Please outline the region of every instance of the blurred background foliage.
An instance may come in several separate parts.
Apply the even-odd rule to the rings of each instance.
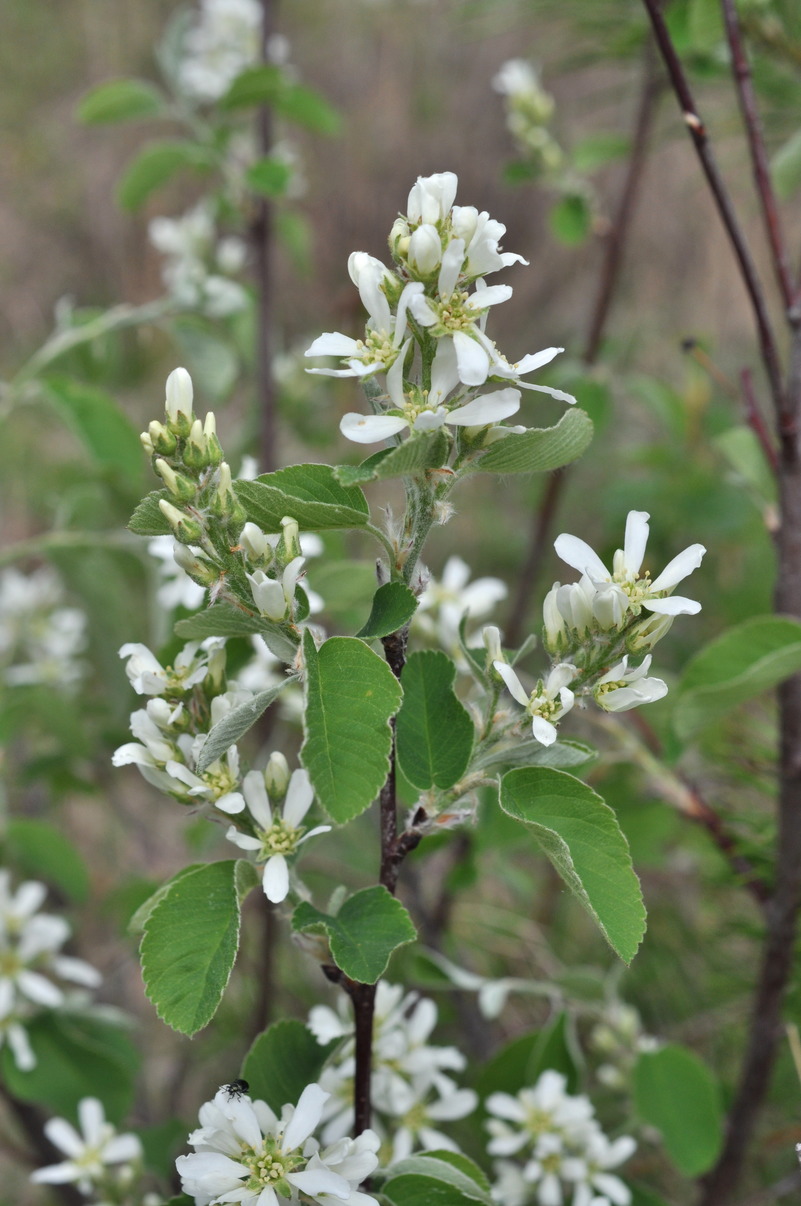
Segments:
[[[553,344],[567,349],[546,380],[574,392],[596,422],[596,440],[583,461],[569,469],[552,532],[573,531],[610,558],[632,507],[652,514],[651,563],[656,569],[692,541],[710,550],[693,586],[704,610],[660,645],[661,673],[673,681],[695,649],[733,623],[770,610],[774,572],[772,481],[757,443],[746,429],[738,374],[747,367],[762,392],[749,309],[678,114],[648,45],[644,9],[634,0],[349,0],[292,0],[276,16],[301,77],[342,114],[338,137],[298,133],[306,192],[293,206],[306,222],[276,248],[274,293],[280,393],[279,464],[354,457],[338,435],[338,417],[361,404],[355,383],[306,376],[293,357],[322,330],[358,331],[363,320],[345,265],[354,248],[384,258],[386,233],[417,175],[450,169],[459,175],[459,198],[507,223],[505,246],[531,261],[504,276],[515,291],[494,331],[510,358]],[[188,1123],[211,1086],[234,1075],[230,1053],[258,1006],[244,969],[262,966],[261,936],[247,935],[239,971],[214,1027],[192,1043],[165,1030],[143,997],[133,943],[123,936],[132,909],[191,852],[198,858],[219,856],[222,836],[183,814],[130,771],[111,773],[110,751],[124,740],[133,703],[116,649],[127,640],[162,646],[168,635],[152,604],[156,576],[139,543],[122,532],[133,505],[150,484],[136,434],[161,412],[163,377],[179,362],[193,370],[200,411],[213,405],[229,460],[257,452],[252,321],[240,316],[213,330],[146,325],[108,336],[58,359],[63,389],[2,412],[3,562],[32,570],[43,558],[36,540],[53,531],[87,536],[46,550],[73,602],[87,613],[89,678],[79,700],[38,685],[7,689],[0,714],[7,749],[5,855],[17,873],[46,879],[105,978],[104,997],[134,1013],[143,1060],[134,1119],[145,1127],[164,1120],[164,1106]],[[576,715],[570,735],[597,740],[612,752],[588,777],[618,811],[643,882],[651,925],[642,951],[625,975],[542,859],[518,852],[518,829],[489,806],[475,831],[426,841],[410,860],[402,889],[430,946],[479,973],[568,983],[570,1000],[592,1007],[617,990],[639,1008],[648,1032],[693,1046],[720,1078],[724,1100],[737,1074],[761,929],[760,913],[703,831],[677,816],[639,767],[619,758],[615,739]],[[152,47],[177,6],[170,0],[59,0],[58,6],[6,0],[0,54],[0,104],[5,186],[0,199],[0,374],[9,379],[52,331],[54,309],[66,299],[84,318],[117,301],[139,305],[161,296],[158,258],[146,235],[150,217],[181,212],[199,193],[203,181],[180,175],[133,214],[114,202],[119,175],[156,124],[86,127],[75,121],[75,107],[90,86],[118,76],[158,77]],[[742,852],[769,879],[774,732],[771,700],[738,709],[682,748],[671,731],[671,698],[646,710],[648,733],[732,827]],[[756,84],[792,247],[801,233],[801,11],[793,0],[748,0],[740,6],[753,54]],[[437,576],[452,553],[509,584],[509,598],[492,619],[507,626],[547,479],[476,480],[456,501],[457,516],[433,535],[426,559]],[[668,19],[764,277],[770,275],[715,0],[672,0]],[[556,104],[551,133],[588,168],[593,209],[552,216],[559,192],[523,172],[491,80],[509,57],[529,58]],[[398,954],[390,976],[436,992],[446,1023],[470,1055],[485,1057],[553,1017],[548,998],[517,994],[490,1028],[470,994],[458,992],[417,949]],[[630,147],[645,79],[656,82],[654,109],[611,307],[597,356],[586,355],[604,261],[630,162]],[[800,1089],[788,1050],[783,1057],[745,1188],[768,1184],[786,1172]],[[344,877],[356,888],[375,875],[373,820],[368,816],[306,859],[311,885],[322,894]],[[300,959],[278,926],[268,1015],[301,1017],[325,989],[312,962]],[[328,563],[312,570],[332,630],[352,631],[360,600],[333,562],[365,554],[355,537],[326,536]],[[113,436],[80,422],[63,394],[75,381],[118,400],[121,424]],[[631,1171],[676,1204],[689,1192],[654,1145],[645,1142]],[[54,821],[81,852],[47,866],[19,822]],[[549,552],[538,583],[521,601],[519,638],[539,629],[542,594],[561,570]],[[284,717],[262,746],[296,752],[300,736]],[[545,426],[560,410],[536,396],[524,399],[527,423]],[[800,1015],[801,977],[795,982],[789,1017]],[[388,494],[380,485],[367,492],[378,507]],[[33,541],[24,558],[12,546]]]

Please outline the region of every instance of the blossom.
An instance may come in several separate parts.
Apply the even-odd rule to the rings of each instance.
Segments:
[[[470,582],[470,568],[462,558],[455,555],[447,559],[440,580],[431,577],[419,600],[418,614],[422,620],[427,619],[427,612],[434,612],[437,617],[437,634],[442,645],[451,651],[457,644],[460,624],[465,615],[477,620],[488,616],[499,602],[506,598],[507,586],[502,580],[494,577],[483,577]]]
[[[211,102],[222,96],[236,77],[247,67],[258,62],[262,21],[262,14],[258,0],[201,0],[199,15],[185,37],[182,57],[178,65],[178,85],[183,94],[200,102]]]
[[[45,1123],[44,1129],[48,1139],[68,1157],[65,1161],[35,1171],[30,1177],[34,1183],[55,1184],[74,1183],[84,1195],[93,1194],[107,1178],[109,1166],[116,1166],[117,1177],[121,1178],[132,1171],[128,1166],[142,1160],[142,1146],[138,1137],[132,1133],[118,1134],[112,1124],[106,1121],[102,1103],[95,1097],[85,1097],[77,1104],[80,1133],[64,1118],[52,1118]]]
[[[0,573],[0,670],[3,680],[9,685],[41,684],[58,688],[70,688],[76,685],[85,674],[85,666],[78,656],[86,647],[86,616],[79,608],[63,606],[63,591],[59,579],[48,566],[26,575],[11,567]]]
[[[668,690],[667,684],[662,679],[646,677],[652,659],[649,653],[640,666],[628,669],[628,655],[597,680],[593,692],[596,703],[605,710],[613,712],[626,711],[645,703],[653,702],[665,696]]]
[[[243,793],[249,812],[256,824],[254,835],[242,832],[231,826],[225,836],[242,849],[252,852],[256,862],[264,862],[263,883],[264,893],[272,903],[279,903],[285,899],[289,890],[289,871],[287,859],[297,848],[311,837],[331,830],[329,825],[317,826],[307,832],[301,824],[313,801],[314,793],[307,772],[302,769],[296,769],[289,780],[282,816],[274,816],[266,788],[264,772],[250,771],[243,779]]]
[[[247,306],[248,296],[242,285],[229,278],[243,269],[247,250],[243,241],[233,236],[218,238],[214,213],[208,201],[202,201],[179,218],[157,217],[150,222],[148,232],[151,243],[164,257],[162,277],[169,294],[182,306],[200,309],[210,317],[222,318],[241,310]]]
[[[305,564],[305,558],[300,556],[292,559],[283,569],[280,579],[270,577],[264,570],[258,569],[246,575],[250,584],[254,601],[261,614],[277,623],[291,616],[292,607],[295,596],[295,589]]]
[[[554,548],[561,559],[587,577],[595,589],[602,591],[610,586],[616,587],[626,595],[630,614],[637,617],[643,607],[652,612],[673,616],[680,614],[695,614],[701,609],[698,602],[672,594],[673,589],[699,566],[706,550],[701,544],[693,544],[672,559],[662,572],[653,581],[647,571],[640,576],[649,530],[647,512],[630,511],[627,518],[623,550],[615,551],[611,573],[591,547],[579,538],[568,534],[561,534],[554,543]]]
[[[136,693],[155,696],[163,694],[179,695],[187,691],[204,680],[208,671],[208,659],[210,650],[217,644],[190,642],[180,651],[172,665],[165,668],[145,645],[140,643],[127,643],[120,648],[118,656],[129,658],[124,669]]]
[[[503,679],[508,689],[517,702],[522,704],[532,718],[533,737],[544,745],[551,745],[557,740],[557,730],[554,722],[560,720],[574,705],[574,693],[568,688],[568,683],[572,682],[577,672],[576,666],[568,663],[559,663],[552,668],[544,682],[540,680],[529,696],[512,667],[501,661],[494,661],[493,666]]]
[[[246,1094],[232,1096],[225,1086],[199,1110],[200,1127],[188,1137],[196,1152],[179,1157],[176,1162],[184,1192],[195,1198],[196,1206],[235,1201],[246,1206],[281,1206],[298,1201],[298,1193],[326,1206],[332,1198],[359,1206],[378,1206],[374,1198],[357,1190],[360,1183],[376,1169],[379,1138],[368,1129],[355,1140],[344,1139],[322,1151],[312,1135],[319,1123],[328,1094],[316,1083],[305,1087],[296,1106],[285,1105],[279,1119],[264,1101],[252,1101]]]
[[[598,1206],[599,1202],[609,1202],[617,1206],[628,1206],[631,1201],[631,1192],[621,1179],[610,1174],[608,1170],[617,1167],[630,1157],[636,1149],[636,1142],[632,1137],[623,1135],[612,1142],[601,1130],[595,1130],[586,1137],[582,1154],[564,1161],[563,1176],[575,1186],[572,1206]]]

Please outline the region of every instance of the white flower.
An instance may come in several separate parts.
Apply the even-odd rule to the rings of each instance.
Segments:
[[[9,686],[42,684],[61,689],[74,687],[84,676],[86,667],[78,656],[86,648],[86,617],[80,609],[62,606],[63,592],[59,579],[49,567],[43,567],[26,576],[13,568],[5,569],[0,576],[0,674]]]
[[[142,1147],[139,1138],[132,1133],[118,1134],[112,1124],[106,1121],[102,1104],[97,1098],[90,1097],[81,1099],[77,1107],[81,1134],[66,1119],[56,1118],[48,1120],[44,1127],[47,1138],[69,1158],[61,1163],[37,1170],[30,1176],[34,1183],[56,1184],[74,1183],[83,1194],[91,1195],[107,1177],[109,1166],[130,1165],[142,1159]],[[130,1170],[117,1168],[118,1176]]]
[[[487,577],[470,582],[470,568],[459,556],[452,556],[446,561],[440,581],[432,577],[420,597],[418,613],[424,620],[427,612],[434,612],[437,617],[437,634],[442,645],[450,652],[457,644],[459,629],[462,620],[466,615],[477,621],[489,615],[497,604],[507,596],[507,585],[499,578]]]
[[[406,215],[409,222],[414,224],[442,222],[447,216],[454,202],[458,185],[458,178],[454,172],[444,172],[425,177],[418,177],[409,194]]]
[[[652,659],[649,653],[638,667],[628,668],[628,654],[596,682],[593,692],[596,703],[606,711],[619,712],[629,710],[642,704],[653,702],[665,696],[668,690],[667,684],[662,679],[646,677]]]
[[[201,0],[200,11],[194,24],[185,37],[182,58],[178,66],[178,86],[185,95],[201,102],[212,102],[223,95],[237,76],[247,67],[256,63],[259,57],[262,14],[258,0]]]
[[[610,585],[618,587],[627,595],[629,612],[636,617],[642,608],[665,615],[694,614],[700,610],[700,604],[687,598],[671,595],[674,587],[699,566],[706,550],[701,544],[693,544],[675,557],[652,582],[648,571],[640,576],[648,535],[648,513],[631,511],[627,519],[623,549],[615,552],[611,574],[591,547],[582,540],[569,534],[561,534],[553,545],[560,558],[573,568],[587,576],[597,590],[608,589]]]
[[[204,680],[208,671],[208,658],[211,646],[201,646],[199,642],[190,642],[178,653],[173,666],[164,668],[152,652],[142,643],[127,643],[120,648],[118,656],[128,658],[125,669],[134,690],[139,694],[158,696],[164,694],[182,694]]]
[[[250,584],[254,601],[261,614],[278,623],[291,616],[296,586],[305,565],[305,557],[299,556],[290,561],[283,571],[280,579],[270,577],[260,568],[246,575]]]
[[[321,1152],[312,1134],[318,1124],[328,1095],[317,1083],[304,1088],[296,1107],[285,1105],[280,1120],[263,1100],[252,1102],[246,1095],[233,1097],[223,1088],[199,1110],[200,1128],[188,1136],[195,1153],[177,1158],[176,1164],[184,1191],[195,1198],[196,1206],[220,1202],[237,1202],[247,1206],[281,1206],[298,1202],[298,1193],[325,1206],[329,1206],[331,1198],[358,1206],[377,1206],[375,1199],[358,1191],[358,1184],[377,1167],[378,1137],[370,1130],[363,1132],[357,1140],[344,1140]]]
[[[374,1087],[374,1107],[391,1119],[392,1149],[390,1163],[405,1159],[417,1148],[459,1151],[458,1145],[438,1128],[439,1123],[461,1119],[474,1111],[478,1103],[478,1095],[471,1089],[459,1088],[448,1078],[442,1078],[443,1083],[439,1084],[426,1075],[418,1075],[407,1081],[401,1081],[399,1077],[382,1077],[380,1069]]]
[[[536,1142],[542,1135],[552,1133],[570,1139],[574,1143],[582,1143],[587,1135],[596,1128],[592,1104],[586,1096],[572,1096],[566,1092],[567,1080],[561,1073],[548,1069],[542,1073],[533,1087],[521,1089],[515,1096],[500,1092],[492,1093],[486,1100],[486,1108],[491,1117],[486,1125],[492,1137],[486,1149],[492,1155],[507,1156],[521,1152],[527,1145]]]
[[[575,1186],[572,1206],[593,1206],[599,1202],[608,1202],[616,1206],[628,1206],[631,1201],[631,1191],[618,1177],[610,1174],[608,1170],[617,1167],[630,1157],[636,1149],[636,1142],[631,1136],[622,1136],[611,1142],[602,1131],[596,1129],[587,1136],[581,1155],[564,1161],[563,1176]]]
[[[264,772],[250,771],[243,780],[243,795],[255,824],[255,836],[230,827],[226,834],[227,838],[241,848],[253,853],[256,863],[264,862],[263,883],[264,893],[272,903],[281,903],[289,892],[289,870],[287,860],[307,839],[331,829],[329,825],[317,826],[307,832],[301,824],[313,801],[314,793],[307,772],[297,768],[290,778],[282,815],[274,816],[266,789]]]
[[[554,722],[560,720],[574,705],[574,695],[568,686],[577,673],[576,667],[568,663],[559,663],[552,668],[544,682],[540,680],[529,696],[512,667],[502,661],[494,661],[493,666],[503,679],[508,689],[517,702],[522,704],[532,718],[532,729],[535,739],[544,745],[551,745],[557,740],[557,730]]]
[[[148,543],[148,554],[157,561],[160,584],[157,590],[157,600],[165,610],[171,611],[180,606],[190,610],[196,610],[204,602],[205,588],[192,580],[176,559],[176,555],[184,556],[188,546],[178,544],[169,534],[151,538]]]

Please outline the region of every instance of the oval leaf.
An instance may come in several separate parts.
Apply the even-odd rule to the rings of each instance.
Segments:
[[[401,675],[404,699],[396,721],[397,756],[400,767],[407,780],[421,791],[436,787],[444,790],[454,785],[464,773],[469,763],[474,741],[474,727],[472,719],[453,691],[456,667],[446,654],[439,651],[421,651],[412,654],[408,659]]]
[[[543,429],[532,429],[524,433],[508,435],[491,446],[476,463],[476,468],[482,472],[513,473],[525,473],[550,471],[572,462],[582,455],[592,440],[593,424],[585,412],[574,407],[565,413],[554,427]]]
[[[250,1086],[250,1095],[253,1100],[264,1100],[279,1117],[285,1104],[296,1103],[306,1085],[315,1082],[331,1050],[331,1044],[321,1045],[307,1027],[297,1020],[286,1019],[273,1024],[255,1039],[243,1062],[242,1074]]]
[[[455,1162],[451,1160],[451,1153],[437,1153],[413,1155],[392,1165],[387,1179],[382,1188],[383,1195],[395,1206],[418,1206],[422,1203],[432,1206],[463,1206],[477,1202],[490,1206],[492,1199],[486,1185],[486,1179],[480,1169],[476,1168],[473,1175],[472,1164],[461,1157]]]
[[[292,170],[287,163],[277,158],[268,156],[260,159],[251,165],[245,173],[245,180],[250,189],[262,195],[270,197],[276,197],[284,195],[292,176]]]
[[[294,662],[300,638],[290,625],[274,623],[261,616],[250,613],[234,605],[220,603],[211,606],[205,610],[176,622],[175,633],[184,640],[202,640],[210,636],[234,637],[239,636],[260,635],[274,655],[289,663]]]
[[[384,480],[404,476],[412,476],[446,464],[450,447],[448,436],[441,428],[433,431],[414,435],[397,446],[375,452],[359,465],[337,466],[334,471],[338,481],[344,485],[351,485],[376,480]]]
[[[641,1054],[634,1069],[634,1091],[637,1108],[644,1121],[659,1129],[669,1155],[683,1174],[694,1177],[706,1172],[715,1163],[722,1144],[722,1113],[719,1086],[710,1069],[691,1051],[677,1045],[668,1045],[657,1051]]]
[[[8,822],[3,842],[3,858],[6,863],[11,862],[17,872],[39,878],[60,889],[70,898],[76,901],[84,901],[89,893],[90,882],[86,864],[78,851],[51,822],[31,818],[17,817]]]
[[[688,664],[681,681],[675,707],[674,726],[679,737],[689,739],[702,727],[715,721],[737,705],[773,687],[801,669],[801,623],[789,617],[763,616],[750,619],[729,630],[702,649]]]
[[[611,809],[588,785],[562,771],[541,767],[526,767],[510,771],[501,779],[500,804],[506,814],[525,824],[535,835],[545,853],[568,886],[591,914],[609,943],[625,963],[631,962],[645,931],[645,912],[638,880],[633,870],[628,844]]]
[[[345,901],[335,916],[322,913],[308,902],[302,902],[295,910],[292,921],[293,930],[300,931],[326,932],[335,964],[350,978],[361,983],[374,983],[385,973],[393,950],[414,940],[417,932],[405,907],[381,884],[359,891]]]
[[[164,1022],[181,1033],[191,1036],[208,1024],[218,1007],[232,970],[238,947],[240,911],[236,879],[236,860],[226,860],[185,869],[154,907],[147,920],[140,949],[146,993]]]
[[[396,632],[408,624],[417,608],[418,602],[412,591],[401,582],[391,582],[380,586],[374,596],[370,615],[365,625],[356,635],[360,638],[366,640],[378,639]]]
[[[98,389],[65,377],[49,377],[43,382],[48,399],[83,442],[93,457],[94,461],[123,485],[136,490],[140,485],[143,471],[142,446],[137,432],[114,398]]]
[[[182,168],[205,170],[213,165],[214,159],[211,151],[193,142],[177,140],[152,141],[142,149],[127,167],[118,185],[117,196],[120,205],[125,209],[134,210],[140,207],[151,193],[163,185]]]
[[[253,698],[232,709],[225,717],[212,727],[201,747],[196,762],[196,771],[200,775],[214,762],[218,759],[242,736],[252,727],[265,711],[275,700],[286,685],[291,680],[287,678],[276,686],[256,694]]]
[[[386,662],[359,639],[346,637],[331,637],[317,652],[311,633],[304,632],[304,653],[306,672],[305,740],[301,752],[301,760],[309,775],[320,803],[336,822],[343,823],[363,812],[377,796],[388,775],[392,736],[389,721],[399,707],[402,694],[400,686]]]
[[[117,79],[100,84],[86,93],[77,106],[76,115],[78,120],[86,124],[107,124],[155,116],[163,111],[164,99],[160,91],[150,82],[137,79]]]
[[[320,464],[301,464],[287,467],[276,472],[264,475],[253,481],[236,481],[235,488],[237,495],[247,512],[248,519],[256,523],[266,532],[280,532],[282,519],[287,516],[294,518],[303,530],[318,530],[362,527],[370,521],[369,508],[363,492],[357,487],[344,487],[337,481],[333,467]]]

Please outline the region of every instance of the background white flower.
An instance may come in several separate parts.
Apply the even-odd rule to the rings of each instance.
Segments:
[[[78,1106],[80,1133],[64,1118],[52,1118],[45,1123],[44,1129],[48,1139],[68,1157],[64,1162],[38,1169],[30,1176],[33,1182],[43,1184],[59,1184],[74,1183],[84,1195],[94,1194],[107,1181],[110,1167],[114,1166],[118,1178],[131,1171],[129,1167],[142,1159],[142,1146],[138,1137],[131,1133],[117,1134],[115,1127],[106,1120],[102,1103],[95,1097],[81,1099]]]

